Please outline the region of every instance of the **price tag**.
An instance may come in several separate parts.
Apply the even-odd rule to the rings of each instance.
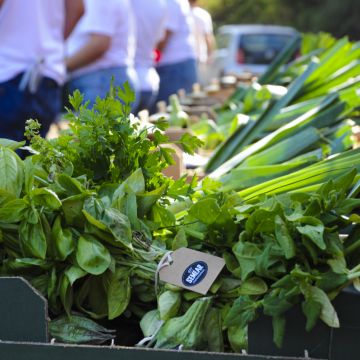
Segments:
[[[159,272],[159,276],[160,280],[186,289],[198,293],[205,295],[213,284],[223,268],[226,262],[221,258],[205,253],[186,248],[181,248],[172,252],[171,257],[172,261],[170,265],[162,268]]]

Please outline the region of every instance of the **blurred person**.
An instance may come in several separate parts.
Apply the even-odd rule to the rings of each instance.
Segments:
[[[158,101],[168,101],[169,96],[178,92],[178,90],[183,89],[187,92],[191,92],[193,84],[197,82],[196,56],[195,49],[195,42],[192,30],[193,23],[190,6],[188,0],[168,0],[168,13],[165,28],[165,35],[158,45],[158,49],[161,53],[161,57],[157,67],[160,78],[160,86],[159,90]]]
[[[0,0],[0,138],[7,138],[18,141],[23,141],[24,135],[25,121],[31,118],[37,119],[42,124],[41,135],[45,136],[50,126],[61,110],[61,87],[65,80],[65,64],[64,60],[65,46],[65,39],[71,32],[83,11],[82,0]]]
[[[205,10],[198,5],[198,0],[189,0],[194,21],[194,31],[196,48],[196,52],[198,64],[198,70],[200,81],[204,85],[207,81],[207,65],[211,62],[213,53],[215,49],[215,38],[214,36],[212,19],[210,13]]]
[[[154,52],[157,44],[161,39],[165,30],[165,23],[167,12],[167,0],[131,0],[135,17],[137,32],[135,63],[135,67],[139,81],[140,96],[138,110],[148,109],[149,111],[154,105],[159,89],[160,78],[154,67],[155,56]]]
[[[135,47],[135,33],[134,22],[130,0],[84,0],[85,12],[67,42],[67,55],[66,63],[69,74],[68,79],[67,89],[70,94],[77,89],[84,94],[84,101],[90,101],[90,105],[94,104],[97,97],[104,98],[109,91],[112,78],[114,76],[114,86],[122,86],[126,80],[136,92],[137,90],[137,77],[133,66]]]

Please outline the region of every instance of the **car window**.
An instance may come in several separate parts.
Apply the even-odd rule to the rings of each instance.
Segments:
[[[266,65],[271,63],[277,55],[286,45],[292,38],[292,35],[276,34],[243,34],[239,40],[239,51],[241,52],[244,59],[244,63],[253,64],[257,64]]]
[[[231,37],[229,33],[219,33],[216,38],[217,44],[217,48],[220,49],[227,49],[229,45]]]

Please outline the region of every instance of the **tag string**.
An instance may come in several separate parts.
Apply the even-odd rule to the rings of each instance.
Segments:
[[[168,251],[168,252],[164,254],[164,255],[158,264],[155,274],[155,289],[156,297],[158,294],[159,278],[159,274],[162,269],[166,267],[171,265],[173,261],[171,255],[174,251]],[[136,346],[143,347],[143,346],[148,347],[150,347],[154,342],[158,333],[161,329],[164,323],[164,321],[160,321],[158,326],[152,335],[144,338],[136,344]]]
[[[160,321],[158,326],[155,331],[153,335],[143,338],[142,340],[138,342],[135,346],[141,347],[146,346],[144,347],[149,347],[153,344],[156,339],[157,334],[158,334],[162,327],[164,323],[164,321]]]
[[[156,297],[158,294],[159,278],[159,274],[162,269],[166,267],[171,265],[173,261],[172,256],[173,251],[170,251],[166,253],[165,254],[160,261],[157,267],[155,274],[155,289]]]

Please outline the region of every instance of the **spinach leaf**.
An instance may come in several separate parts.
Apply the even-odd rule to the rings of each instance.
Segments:
[[[158,300],[158,308],[160,315],[160,319],[165,321],[176,316],[179,310],[181,303],[181,297],[180,293],[171,291],[165,291],[165,292],[161,294]]]

